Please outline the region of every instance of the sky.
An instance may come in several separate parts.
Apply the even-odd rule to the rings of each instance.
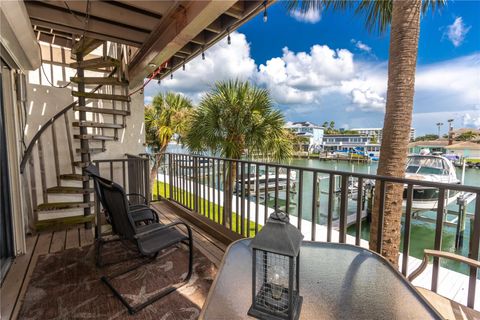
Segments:
[[[149,104],[158,92],[173,91],[187,96],[197,105],[205,94],[216,82],[236,78],[250,81],[256,85],[269,89],[276,108],[282,110],[287,121],[309,121],[320,124],[334,120],[337,127],[349,129],[361,127],[383,127],[386,96],[389,38],[389,32],[382,34],[368,31],[364,25],[364,17],[351,11],[313,11],[303,14],[299,12],[288,13],[283,2],[277,2],[267,9],[268,21],[264,23],[262,13],[231,34],[231,45],[224,39],[205,52],[205,61],[198,57],[187,64],[185,71],[179,70],[174,73],[173,79],[165,79],[159,84],[152,81],[145,89],[145,103]],[[437,132],[436,122],[446,123],[441,130],[447,133],[447,119],[454,119],[454,127],[480,128],[480,1],[448,1],[447,6],[435,12],[430,11],[422,16],[416,75],[413,122],[418,135]]]

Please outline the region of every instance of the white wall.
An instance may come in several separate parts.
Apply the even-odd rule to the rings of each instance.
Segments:
[[[29,72],[27,82],[27,124],[25,130],[25,143],[28,145],[41,126],[56,114],[74,101],[71,93],[72,89],[76,90],[74,85],[64,88],[56,88],[51,86],[49,80],[56,86],[63,86],[68,82],[70,77],[75,75],[75,70],[65,66],[71,62],[69,50],[42,44],[42,58],[49,61],[53,58],[57,62],[63,63],[63,65],[54,65],[53,70],[50,63],[43,63],[44,70],[39,69]],[[91,160],[124,158],[125,153],[136,154],[144,152],[144,107],[143,94],[135,94],[130,104],[131,115],[126,118],[126,128],[118,130],[118,141],[106,141],[106,152],[92,154]],[[57,174],[64,174],[73,173],[67,139],[70,138],[73,144],[74,160],[79,162],[80,156],[75,149],[81,147],[78,140],[73,139],[73,135],[79,133],[79,128],[70,127],[70,137],[68,137],[64,118],[60,117],[54,124],[56,133],[59,157],[59,173],[55,169],[53,137],[50,127],[42,135],[42,145],[45,162],[46,180],[46,187],[52,187],[57,185]],[[35,159],[35,178],[37,202],[43,204],[42,191],[42,183],[39,163],[38,148],[34,148],[33,158]],[[82,201],[82,195],[48,195],[49,202]],[[80,210],[67,210],[65,211],[57,211],[41,215],[40,219],[52,218],[79,214]],[[113,116],[87,113],[87,120],[111,123],[115,122]],[[69,123],[79,118],[78,112],[72,110],[67,113]],[[80,181],[67,181],[61,180],[62,186],[81,186]],[[89,106],[111,108],[109,103],[101,101],[89,104]],[[114,129],[105,129],[104,135],[114,136]],[[90,147],[101,147],[101,141],[90,142]],[[100,73],[86,72],[85,76],[100,76]],[[99,129],[89,129],[89,133],[102,134]],[[123,117],[117,116],[117,123],[121,123]],[[101,89],[98,93],[112,93]],[[75,168],[76,174],[81,172],[79,168]],[[115,171],[122,170],[118,166]]]

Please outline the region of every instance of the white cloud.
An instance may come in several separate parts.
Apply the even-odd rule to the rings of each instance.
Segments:
[[[471,27],[472,26],[466,26],[463,21],[462,17],[457,17],[452,24],[447,26],[447,30],[445,31],[444,36],[447,36],[454,46],[457,47],[461,45],[465,39],[466,35],[469,31]]]
[[[185,72],[181,68],[174,72],[173,79],[167,78],[161,81],[160,86],[153,80],[145,89],[145,96],[154,96],[157,92],[170,91],[181,92],[196,102],[200,101],[202,95],[212,87],[214,83],[218,81],[238,78],[244,80],[252,78],[257,69],[254,61],[250,56],[250,46],[244,34],[233,32],[231,35],[231,45],[227,45],[227,41],[221,41],[206,51],[204,60],[199,56],[185,65]]]
[[[480,106],[477,106],[475,109],[470,112],[465,112],[465,113],[462,118],[463,125],[467,127],[469,127],[480,128]]]
[[[179,70],[175,72],[173,80],[164,79],[159,87],[156,82],[149,84],[145,90],[145,101],[149,102],[157,92],[170,90],[189,96],[196,104],[201,100],[202,95],[212,87],[215,81],[239,78],[249,80],[258,85],[269,89],[273,99],[289,120],[308,120],[321,123],[327,120],[334,120],[338,123],[350,123],[352,127],[365,126],[377,127],[382,125],[386,100],[388,61],[363,60],[346,49],[333,49],[325,45],[313,45],[308,52],[295,52],[285,47],[281,56],[272,58],[257,67],[250,55],[250,47],[244,34],[234,32],[232,36],[232,43],[229,47],[224,40],[205,52],[206,59],[197,58],[186,65],[186,71]],[[455,124],[472,127],[479,126],[480,118],[480,53],[428,65],[418,65],[416,75],[414,109],[414,124],[420,134],[436,131],[435,123],[455,117]]]
[[[353,43],[356,47],[362,51],[369,53],[372,51],[372,48],[361,41],[359,40],[351,39],[351,43]]]
[[[317,9],[310,9],[309,11],[303,12],[299,10],[296,10],[291,13],[291,16],[296,20],[302,22],[314,24],[320,21],[321,19],[321,11]]]

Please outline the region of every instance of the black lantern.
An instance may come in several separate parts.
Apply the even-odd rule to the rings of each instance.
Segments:
[[[252,305],[247,313],[251,316],[260,319],[298,319],[302,303],[302,298],[299,294],[299,259],[300,247],[303,236],[299,230],[289,223],[288,215],[278,211],[270,215],[265,225],[252,241],[250,245],[252,249]]]

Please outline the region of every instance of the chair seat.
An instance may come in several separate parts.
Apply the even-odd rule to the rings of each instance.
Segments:
[[[133,205],[128,208],[131,210],[136,210],[130,213],[133,220],[137,223],[137,222],[141,222],[147,220],[156,221],[154,214],[155,216],[155,214],[152,209],[145,205]]]
[[[174,228],[158,229],[163,225],[157,223],[153,223],[148,225],[142,226],[136,228],[136,232],[139,233],[149,231],[153,231],[156,229],[160,230],[157,232],[152,232],[147,235],[137,239],[138,246],[142,254],[146,255],[150,255],[156,253],[161,250],[181,241],[188,240],[188,236],[182,233]]]
[[[442,296],[434,292],[424,288],[416,287],[417,289],[432,306],[446,319],[480,319],[480,312],[467,307],[449,299]]]

